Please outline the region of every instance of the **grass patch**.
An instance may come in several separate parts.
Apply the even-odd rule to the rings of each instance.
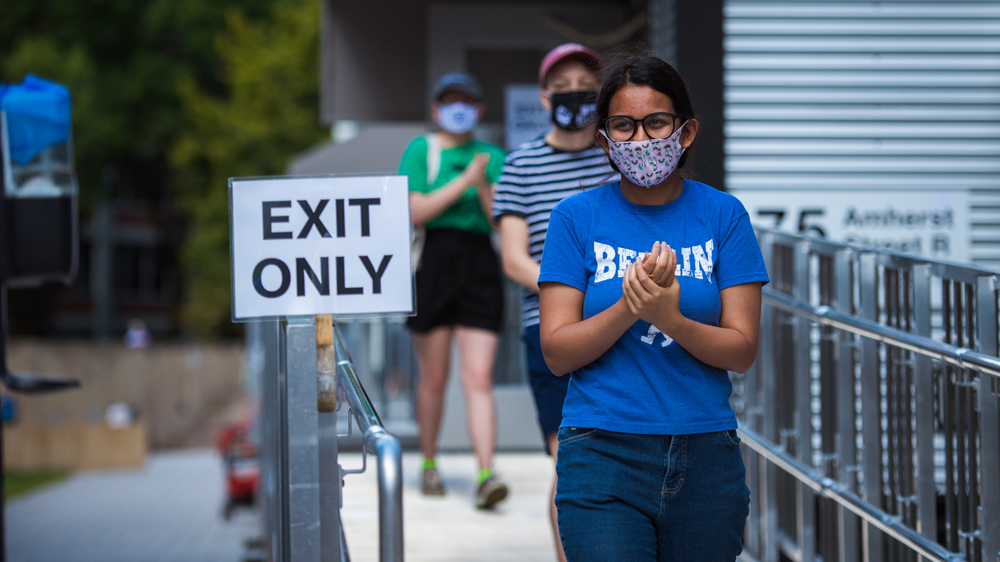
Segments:
[[[27,471],[7,470],[4,474],[4,499],[8,500],[27,493],[34,490],[57,482],[66,478],[70,475],[70,471],[66,470],[47,470]]]

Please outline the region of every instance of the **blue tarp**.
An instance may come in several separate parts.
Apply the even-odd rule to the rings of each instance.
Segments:
[[[65,86],[28,74],[21,84],[0,84],[0,110],[5,112],[11,159],[24,166],[46,148],[68,141],[70,133],[71,104],[69,91]]]

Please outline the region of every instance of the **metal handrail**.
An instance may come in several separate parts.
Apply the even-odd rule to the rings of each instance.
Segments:
[[[835,501],[866,521],[872,524],[926,558],[940,562],[958,562],[966,560],[964,555],[952,552],[901,523],[898,517],[892,515],[874,506],[860,497],[845,486],[833,479],[822,475],[822,471],[810,467],[774,446],[751,430],[741,427],[738,431],[746,444],[756,452],[819,494]]]
[[[918,335],[839,312],[828,306],[814,306],[800,300],[766,289],[763,293],[763,299],[765,303],[785,311],[798,314],[814,322],[827,325],[946,362],[961,368],[974,370],[1000,378],[1000,358],[984,354],[967,348],[955,346]]]
[[[763,291],[760,364],[744,374],[734,374],[734,403],[747,444],[749,488],[761,497],[759,517],[749,521],[746,548],[762,560],[777,560],[783,553],[794,560],[912,557],[947,562],[973,558],[1000,562],[1000,526],[1000,488],[995,479],[1000,462],[1000,403],[997,399],[1000,360],[997,356],[997,271],[772,231],[756,229],[773,283]]]
[[[379,527],[380,561],[403,562],[402,458],[402,450],[398,439],[387,432],[354,369],[347,346],[339,327],[334,324],[334,343],[337,360],[338,381],[350,407],[355,420],[364,436],[364,454],[370,453],[376,456],[378,464],[379,505]]]

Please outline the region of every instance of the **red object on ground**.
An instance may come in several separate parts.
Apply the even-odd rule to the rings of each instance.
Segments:
[[[260,481],[260,469],[257,448],[250,438],[248,422],[234,422],[223,427],[216,439],[216,449],[223,458],[226,484],[226,500],[223,511],[224,518],[228,520],[237,506],[254,506]]]

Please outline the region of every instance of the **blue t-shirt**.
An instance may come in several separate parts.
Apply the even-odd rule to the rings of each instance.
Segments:
[[[721,311],[720,290],[748,282],[768,283],[765,265],[745,208],[735,197],[695,181],[685,180],[680,197],[663,206],[638,206],[624,198],[617,182],[576,194],[560,202],[551,214],[538,282],[558,282],[584,291],[583,318],[589,318],[611,307],[622,295],[622,275],[639,254],[651,250],[655,241],[664,241],[678,253],[676,276],[681,288],[680,312],[687,318],[717,327]],[[732,387],[727,372],[699,361],[649,323],[639,319],[602,357],[572,373],[564,408],[562,427],[599,428],[618,432],[642,434],[691,434],[736,429],[737,423],[729,402]]]

